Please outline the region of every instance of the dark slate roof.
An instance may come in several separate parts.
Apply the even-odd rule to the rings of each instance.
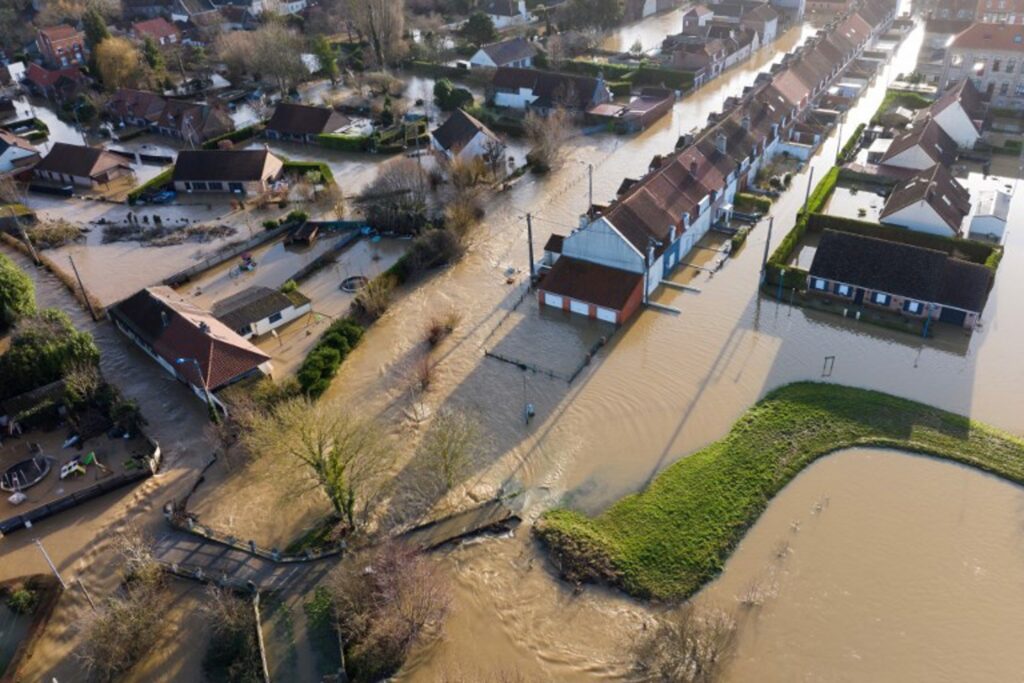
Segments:
[[[532,57],[538,53],[532,43],[521,37],[511,39],[487,45],[480,47],[490,58],[496,66],[501,66]]]
[[[330,108],[288,103],[282,103],[277,105],[272,116],[266,125],[267,129],[294,135],[312,135],[337,131],[349,124],[349,119]]]
[[[642,285],[642,274],[613,268],[595,263],[561,256],[540,284],[539,289],[555,294],[615,310],[621,310],[625,305],[637,287]]]
[[[516,90],[522,88],[531,90],[538,98],[535,104],[542,107],[547,107],[559,104],[584,109],[591,104],[597,89],[598,81],[590,77],[548,72],[532,69],[500,67],[496,70],[492,85],[497,88],[505,88]]]
[[[232,295],[213,304],[212,309],[213,315],[231,329],[237,331],[251,324],[265,319],[271,315],[282,311],[292,306],[303,306],[311,301],[299,292],[283,293],[281,291],[261,286],[253,286]]]
[[[976,123],[984,119],[985,106],[980,93],[969,78],[965,78],[953,86],[940,96],[930,108],[931,114],[936,115],[953,104],[958,102],[972,121]]]
[[[444,150],[457,150],[469,143],[478,132],[483,132],[491,138],[498,139],[485,125],[461,109],[458,109],[449,116],[447,120],[432,133],[433,137]]]
[[[481,11],[488,15],[508,17],[517,16],[519,13],[517,0],[488,0],[480,7]]]
[[[888,198],[881,214],[883,219],[920,201],[926,201],[943,220],[955,233],[959,233],[963,220],[970,212],[971,205],[969,192],[954,178],[944,166],[937,164],[935,166],[914,176],[897,186]]]
[[[160,286],[142,290],[109,308],[110,315],[128,328],[195,386],[202,386],[205,380],[212,391],[251,372],[271,358],[223,324],[207,311],[186,300],[169,287]],[[177,364],[176,359],[196,359],[202,371],[201,376],[192,362]]]
[[[54,144],[47,155],[36,165],[35,169],[41,171],[48,171],[81,177],[91,177],[111,168],[119,166],[130,168],[129,164],[122,159],[99,148],[58,142]]]
[[[184,150],[178,153],[172,178],[175,181],[205,180],[242,182],[260,180],[268,158],[273,155],[267,150]]]
[[[958,147],[953,139],[933,120],[928,116],[916,122],[907,132],[896,137],[882,158],[883,165],[903,152],[919,144],[922,149],[935,163],[950,166],[955,160]]]
[[[991,272],[983,266],[954,259],[940,251],[849,233],[827,230],[823,232],[810,269],[810,275],[865,288],[911,298],[922,302],[947,305],[975,312],[982,311],[991,281]]]
[[[561,254],[565,237],[559,234],[552,234],[547,241],[543,249],[546,252]]]

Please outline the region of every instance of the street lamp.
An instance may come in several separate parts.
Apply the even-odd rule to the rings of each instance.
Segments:
[[[216,411],[209,389],[207,380],[197,359],[193,358],[179,358],[175,360],[175,365],[181,365],[190,362],[195,366],[203,387],[207,404],[211,412],[211,419],[216,420]]]

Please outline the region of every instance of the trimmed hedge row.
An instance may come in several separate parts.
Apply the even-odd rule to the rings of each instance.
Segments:
[[[173,166],[166,169],[146,182],[130,191],[127,196],[128,203],[132,204],[140,198],[145,193],[156,190],[170,183],[173,175]]]
[[[735,195],[734,204],[742,211],[750,208],[763,213],[767,213],[770,211],[772,204],[771,198],[764,196],[740,192]]]
[[[373,140],[372,136],[349,135],[337,134],[320,134],[316,136],[317,142],[324,148],[348,152],[370,152],[373,146]]]
[[[295,161],[289,160],[284,162],[284,170],[300,172],[304,173],[308,171],[316,171],[320,173],[324,182],[334,183],[335,181],[332,171],[325,162],[307,161]]]
[[[252,139],[264,131],[264,125],[260,123],[238,129],[230,132],[210,139],[206,141],[202,144],[202,149],[207,150],[213,150],[218,149],[219,143],[223,141],[228,141],[236,143]]]
[[[330,325],[303,362],[297,374],[298,381],[303,392],[312,398],[317,398],[327,390],[340,365],[351,351],[357,346],[365,331],[364,327],[352,319],[345,317],[337,320]]]
[[[694,84],[694,73],[690,72],[650,65],[642,64],[638,67],[613,63],[576,59],[566,63],[561,69],[566,72],[585,75],[593,77],[601,76],[609,81],[609,86],[613,82],[617,83],[628,82],[634,85],[660,85],[681,90],[689,90]]]
[[[866,123],[862,123],[857,126],[855,130],[841,150],[837,158],[837,164],[849,159],[856,151],[860,142],[862,134],[866,127]]]
[[[810,196],[805,210],[801,210],[793,229],[785,236],[772,254],[766,266],[766,283],[777,285],[781,277],[784,287],[802,289],[806,286],[806,271],[787,265],[793,253],[805,234],[808,224],[809,216],[821,211],[836,187],[840,169],[834,166],[821,180]],[[802,274],[802,280],[796,281]],[[782,270],[787,271],[782,275]]]
[[[734,254],[744,245],[751,230],[751,226],[742,226],[730,239],[730,253]]]
[[[680,90],[688,90],[693,87],[695,76],[691,72],[647,66],[640,66],[632,82],[637,85],[662,85]]]

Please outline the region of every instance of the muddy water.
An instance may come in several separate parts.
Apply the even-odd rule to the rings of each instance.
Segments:
[[[728,562],[723,576],[701,593],[702,600],[740,611],[738,647],[725,679],[731,681],[801,681],[1018,680],[1024,659],[1018,640],[1024,623],[1024,489],[961,465],[889,451],[858,449],[829,456],[808,468],[776,497]],[[765,600],[761,606],[744,608],[736,600],[755,585]]]

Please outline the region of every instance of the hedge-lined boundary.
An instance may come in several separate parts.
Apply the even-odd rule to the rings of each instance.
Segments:
[[[828,453],[851,447],[883,447],[930,455],[969,465],[1018,483],[1024,483],[1024,440],[938,408],[878,392],[837,385],[804,382],[778,388],[746,412],[725,437],[668,467],[642,492],[625,497],[594,518],[563,508],[547,512],[533,529],[548,548],[563,574],[572,580],[610,583],[637,597],[676,600],[690,596],[720,571],[729,555],[776,494],[808,465]]]
[[[226,133],[222,135],[209,139],[202,143],[201,148],[205,150],[215,150],[219,148],[219,142],[228,141],[235,143],[246,141],[254,138],[261,134],[265,127],[263,123],[259,123]]]
[[[357,346],[365,331],[364,327],[351,318],[345,317],[335,321],[330,325],[311,350],[298,370],[297,377],[301,390],[312,398],[318,398],[327,390],[340,365],[352,350]]]
[[[766,284],[778,285],[781,279],[783,286],[792,289],[802,289],[806,286],[807,270],[788,265],[793,253],[802,240],[807,228],[809,216],[822,210],[835,189],[839,176],[840,169],[834,166],[821,180],[809,197],[806,207],[800,211],[793,229],[786,235],[773,252],[766,265]]]
[[[149,180],[130,191],[127,196],[127,202],[131,204],[138,200],[144,194],[150,191],[154,191],[170,183],[173,175],[174,167],[170,166]]]
[[[329,183],[335,183],[333,173],[327,164],[323,162],[313,161],[299,161],[287,160],[283,162],[283,170],[292,172],[303,173],[313,171],[319,172],[324,182]]]
[[[841,163],[850,159],[858,148],[863,132],[866,127],[866,123],[861,123],[856,128],[844,146],[837,157],[837,163]]]

